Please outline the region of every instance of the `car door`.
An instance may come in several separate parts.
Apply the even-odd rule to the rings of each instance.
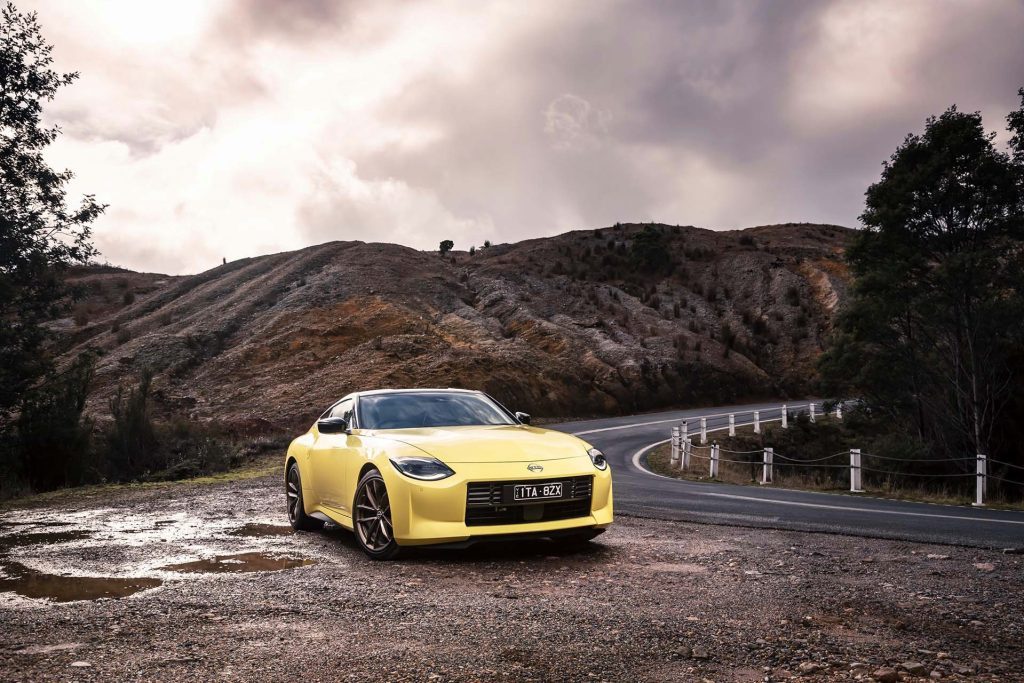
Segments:
[[[359,439],[350,434],[342,433],[327,434],[319,432],[311,450],[311,461],[313,473],[313,484],[317,497],[322,505],[339,511],[347,515],[351,515],[351,501],[347,500],[345,494],[346,489],[345,480],[350,459],[357,455]],[[343,417],[351,426],[354,403],[352,399],[346,399],[334,406],[325,417]]]

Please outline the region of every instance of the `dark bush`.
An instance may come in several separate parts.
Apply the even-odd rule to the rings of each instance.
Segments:
[[[112,422],[105,435],[106,446],[105,457],[107,467],[115,477],[120,473],[130,477],[158,469],[162,464],[157,452],[158,441],[150,412],[149,403],[152,375],[148,370],[144,370],[137,386],[126,389],[121,385],[109,403]]]
[[[80,484],[87,479],[91,469],[91,422],[82,416],[89,387],[94,374],[95,358],[90,352],[78,357],[72,365],[35,389],[26,398],[17,421],[13,446],[18,456],[20,475],[33,490],[49,490],[63,486]]]

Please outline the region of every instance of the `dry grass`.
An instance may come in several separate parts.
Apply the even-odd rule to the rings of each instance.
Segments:
[[[279,453],[265,453],[255,457],[245,465],[222,472],[185,479],[161,481],[116,483],[99,484],[65,488],[39,493],[33,493],[16,497],[0,502],[0,510],[9,507],[19,507],[50,503],[59,500],[71,498],[89,498],[115,491],[125,491],[145,489],[156,489],[187,485],[206,485],[260,478],[281,470],[283,479],[284,457]]]
[[[738,455],[722,451],[717,478],[711,479],[709,471],[710,444],[704,447],[694,446],[690,466],[685,469],[670,465],[671,447],[665,443],[648,452],[647,458],[649,469],[664,476],[694,481],[740,485],[766,486],[776,488],[839,493],[850,493],[848,468],[800,471],[791,466],[780,465],[777,459],[773,469],[773,483],[765,485],[760,483],[763,467],[761,453]],[[952,486],[933,485],[929,486],[908,484],[891,477],[870,479],[866,474],[863,481],[864,493],[859,496],[966,506],[973,504],[973,497]],[[1024,510],[1024,501],[993,496],[985,502],[987,507],[994,509]],[[848,461],[838,457],[830,463],[848,466]],[[742,464],[723,460],[751,460]]]

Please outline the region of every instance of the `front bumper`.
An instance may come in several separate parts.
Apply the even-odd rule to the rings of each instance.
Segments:
[[[598,471],[586,455],[581,457],[543,462],[543,473],[532,473],[527,470],[527,463],[459,463],[450,465],[456,474],[440,481],[430,482],[413,480],[397,472],[389,463],[381,469],[387,486],[396,541],[403,546],[473,542],[494,537],[502,537],[560,535],[554,532],[569,530],[605,529],[613,520],[612,481],[610,470]],[[592,475],[593,481],[589,511],[581,510],[581,516],[558,520],[466,526],[467,488],[470,482],[523,482],[569,478]]]

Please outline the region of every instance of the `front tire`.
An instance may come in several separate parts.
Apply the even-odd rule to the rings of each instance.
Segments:
[[[365,553],[373,560],[388,560],[397,557],[401,549],[394,537],[390,502],[383,476],[376,470],[370,470],[360,480],[357,486],[353,510],[354,530],[357,541]]]
[[[286,491],[288,519],[293,529],[297,531],[312,531],[322,528],[323,522],[309,516],[305,513],[301,482],[301,476],[297,462],[292,462],[288,469],[286,477]]]

